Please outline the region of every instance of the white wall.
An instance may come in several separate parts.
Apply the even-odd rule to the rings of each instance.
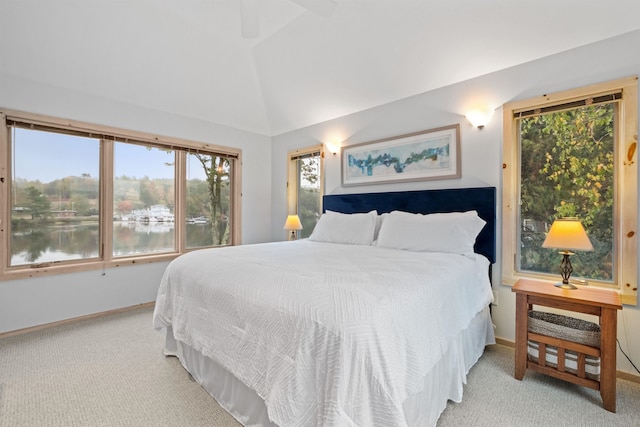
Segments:
[[[502,114],[500,106],[509,101],[528,98],[567,89],[640,74],[640,56],[632,54],[640,44],[640,30],[632,33],[515,67],[327,122],[274,137],[272,164],[272,236],[274,240],[284,240],[282,225],[286,216],[286,151],[325,142],[343,141],[343,146],[451,124],[461,123],[462,179],[403,184],[392,184],[342,188],[340,184],[340,156],[326,155],[326,193],[402,190],[471,186],[485,183],[498,188],[498,247],[500,247],[502,156]],[[501,285],[501,253],[494,267],[494,288],[498,294],[498,306],[494,307],[493,315],[497,336],[513,342],[515,335],[515,298],[510,287]],[[640,312],[639,308],[626,306],[619,314],[618,331],[619,340],[636,365],[640,363],[640,340],[635,332],[640,326]],[[487,105],[498,109],[487,126],[480,130],[473,127],[464,118],[462,114],[478,105]],[[618,353],[618,370],[635,372],[624,357]]]
[[[453,187],[488,184],[497,187],[500,199],[501,185],[502,120],[499,109],[489,124],[482,131],[474,128],[461,116],[479,103],[497,107],[506,102],[633,75],[640,75],[640,56],[632,54],[640,44],[640,31],[626,35],[399,101],[317,125],[274,137],[271,146],[267,137],[236,130],[210,123],[132,106],[22,79],[18,77],[0,74],[0,107],[21,110],[140,131],[243,148],[243,243],[252,243],[286,239],[282,227],[286,214],[286,155],[289,150],[337,140],[347,145],[455,123],[461,123],[462,179],[394,185],[340,188],[340,156],[326,156],[326,188],[328,193]],[[153,300],[166,262],[139,266],[97,271],[51,276],[43,278],[0,282],[0,333],[31,326],[132,305]],[[514,296],[509,287],[500,285],[500,260],[494,267],[494,287],[498,294],[499,304],[493,311],[497,335],[508,340],[514,340]],[[634,331],[640,327],[640,312],[639,308],[626,306],[619,315],[618,336],[623,347],[636,363],[640,363],[640,341]],[[628,362],[618,354],[618,369],[633,372]]]
[[[242,243],[258,243],[270,240],[271,234],[270,208],[271,203],[270,168],[271,150],[269,137],[241,131],[211,123],[168,114],[121,103],[30,81],[14,76],[0,74],[0,107],[42,114],[144,132],[239,148],[243,150],[242,181]],[[162,273],[168,263],[154,263],[143,265],[96,271],[50,276],[42,278],[0,282],[0,333],[75,317],[138,304],[154,300]]]

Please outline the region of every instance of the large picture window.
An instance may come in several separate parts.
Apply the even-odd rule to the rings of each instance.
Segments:
[[[231,148],[162,137],[15,112],[3,112],[0,117],[5,131],[0,134],[0,165],[3,177],[0,187],[0,243],[4,254],[0,262],[0,279],[27,277],[44,274],[100,268],[138,262],[170,259],[189,249],[239,244],[239,198],[240,150]]]
[[[562,218],[577,218],[585,227],[594,251],[576,251],[571,257],[575,277],[596,285],[620,289],[626,303],[634,303],[637,291],[636,278],[637,176],[635,161],[637,126],[637,79],[629,79],[508,104],[504,108],[505,131],[504,158],[504,216],[505,226],[503,238],[503,278],[507,284],[515,282],[516,278],[531,276],[553,280],[559,276],[560,256],[557,249],[542,248],[552,221]]]
[[[100,139],[15,127],[11,126],[10,133],[12,158],[11,191],[9,204],[11,232],[9,266],[34,265],[95,258],[99,257],[99,234],[100,210],[99,195]],[[76,158],[78,162],[70,163],[69,158]]]

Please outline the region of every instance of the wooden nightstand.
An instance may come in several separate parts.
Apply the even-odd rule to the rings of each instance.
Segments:
[[[515,379],[522,380],[528,368],[573,383],[599,390],[604,408],[612,412],[616,412],[616,349],[617,327],[617,310],[622,309],[619,295],[613,291],[588,287],[579,287],[573,291],[555,287],[553,283],[534,280],[519,279],[511,290],[516,293],[516,326]],[[601,340],[600,349],[560,339],[531,333],[528,329],[529,313],[533,305],[538,305],[599,316]],[[529,339],[541,343],[541,353],[547,345],[558,347],[558,362],[556,368],[547,365],[545,354],[539,354],[538,362],[528,360],[527,352]],[[585,377],[584,366],[585,355],[600,357],[600,372],[599,381]],[[576,352],[582,363],[582,367],[575,375],[566,371],[564,360],[565,350]]]

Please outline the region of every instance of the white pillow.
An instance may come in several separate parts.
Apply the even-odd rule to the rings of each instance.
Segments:
[[[389,214],[390,213],[382,213],[384,214],[379,214],[376,219],[376,224],[374,234],[374,245],[377,240],[379,235],[379,232],[382,226],[382,224],[384,220]]]
[[[414,214],[393,210],[384,220],[378,236],[377,246],[391,248],[416,251],[443,252],[465,255],[473,255],[476,238],[486,223],[478,215],[476,211],[431,214],[426,215]]]
[[[371,245],[374,239],[374,235],[377,213],[375,210],[368,213],[345,214],[334,212],[327,212],[321,216],[308,240],[324,242],[350,244]]]
[[[390,214],[387,213],[383,213],[376,216],[376,222],[374,232],[373,244],[375,245],[377,240],[380,229],[383,221],[386,216]],[[326,210],[326,214],[332,214],[345,215],[341,213],[329,210]]]

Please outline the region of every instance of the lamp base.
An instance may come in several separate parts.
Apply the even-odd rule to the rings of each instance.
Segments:
[[[564,283],[560,282],[558,283],[557,283],[553,286],[558,287],[564,289],[571,290],[576,289],[578,288],[574,285],[568,283]]]
[[[562,279],[563,279],[561,283],[554,284],[555,286],[563,289],[573,290],[571,289],[577,289],[577,287],[569,283],[570,276],[573,271],[572,264],[571,266],[570,256],[575,254],[568,251],[564,251],[560,252],[563,256],[560,267],[560,271]]]

